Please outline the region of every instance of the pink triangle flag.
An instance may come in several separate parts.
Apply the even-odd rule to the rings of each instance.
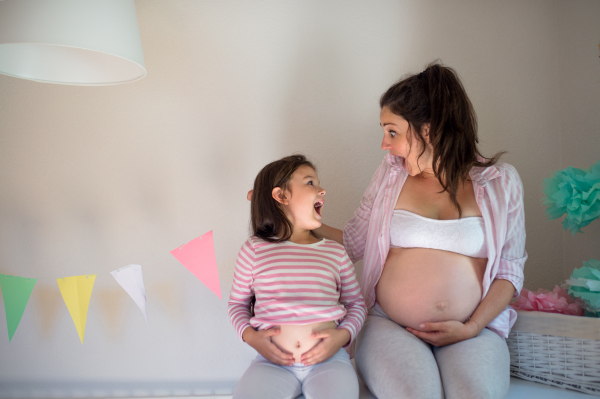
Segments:
[[[185,244],[175,249],[170,252],[177,260],[191,272],[206,286],[221,299],[221,293],[217,266],[214,248],[213,236],[213,232],[211,231],[201,236],[196,238]]]

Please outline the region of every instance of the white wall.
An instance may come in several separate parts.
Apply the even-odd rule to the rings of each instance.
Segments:
[[[559,49],[560,85],[561,143],[561,160],[559,168],[571,166],[579,168],[588,168],[600,160],[600,48],[600,2],[591,0],[579,1],[565,1],[557,2],[557,14],[561,16],[558,20],[560,33]],[[583,234],[573,235],[569,232],[563,232],[564,264],[563,278],[568,279],[574,268],[582,267],[582,262],[591,258],[600,259],[600,221],[595,221],[583,229]],[[554,221],[555,228],[560,228],[560,221]]]
[[[596,4],[538,1],[304,1],[210,2],[145,0],[136,3],[148,75],[140,82],[110,87],[75,87],[41,84],[0,75],[0,273],[40,278],[16,334],[9,344],[2,312],[0,319],[0,396],[78,396],[181,395],[230,392],[254,355],[252,350],[237,340],[225,309],[237,252],[248,234],[249,205],[244,197],[259,169],[270,161],[300,151],[316,162],[328,197],[324,221],[340,228],[351,217],[370,178],[381,160],[378,97],[402,75],[419,71],[436,57],[458,70],[479,116],[481,147],[485,155],[507,149],[506,161],[515,165],[524,181],[529,260],[525,270],[527,288],[551,287],[564,279],[563,234],[559,223],[547,222],[542,204],[542,179],[589,147],[584,143],[566,152],[564,99],[559,100],[559,81],[580,67],[588,76],[583,84],[598,82],[598,64],[566,63],[561,51],[572,43],[581,46],[579,58],[591,57],[583,41],[597,41]],[[220,301],[169,254],[170,250],[213,229],[223,297]],[[80,343],[54,278],[82,274],[98,274],[89,310],[84,345]],[[137,308],[108,273],[131,262],[142,264],[148,299],[148,328]],[[598,118],[587,115],[572,135],[599,128]],[[564,11],[575,23],[585,17],[586,28],[564,34],[571,27],[559,22]],[[598,151],[589,150],[584,167],[596,160]],[[597,102],[598,90],[589,97]],[[578,97],[575,87],[568,95]]]

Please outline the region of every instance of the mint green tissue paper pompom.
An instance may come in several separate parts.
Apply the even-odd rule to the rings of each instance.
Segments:
[[[569,285],[568,294],[574,298],[580,298],[583,303],[584,309],[592,315],[597,317],[600,316],[600,261],[595,259],[591,259],[587,262],[583,261],[583,265],[581,268],[575,269],[570,277],[566,282]]]
[[[566,214],[563,224],[565,230],[569,229],[573,235],[596,219],[600,217],[600,160],[588,170],[570,167],[553,173],[552,177],[543,180],[543,191],[546,196],[543,200],[543,204],[547,206],[546,213],[549,220],[554,220]]]

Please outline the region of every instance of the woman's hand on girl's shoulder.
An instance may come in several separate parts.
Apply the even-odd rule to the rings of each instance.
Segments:
[[[345,345],[350,341],[351,336],[349,331],[343,327],[339,329],[326,329],[312,333],[311,337],[315,339],[321,339],[321,342],[316,345],[311,349],[302,355],[301,362],[306,366],[308,366],[320,363],[330,358],[334,355]]]
[[[261,355],[272,363],[285,366],[292,366],[294,362],[293,355],[281,351],[271,340],[271,336],[277,335],[281,332],[279,328],[273,328],[265,330],[256,331],[251,327],[247,327],[243,332],[242,336],[243,340],[256,350]]]
[[[463,341],[474,337],[479,334],[478,328],[474,326],[474,324],[469,322],[463,323],[459,321],[444,321],[446,322],[429,323],[425,323],[420,326],[421,330],[417,330],[406,326],[407,331],[413,334],[422,340],[434,346],[439,347]]]

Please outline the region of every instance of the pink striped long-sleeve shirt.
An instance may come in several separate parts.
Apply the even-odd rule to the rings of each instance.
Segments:
[[[482,300],[487,294],[493,279],[504,279],[510,281],[516,289],[515,298],[519,293],[523,284],[523,269],[527,256],[525,249],[525,232],[522,183],[516,169],[508,164],[499,163],[487,168],[473,167],[470,172],[476,200],[484,221],[488,252],[488,260],[483,280],[483,289]],[[409,173],[402,166],[402,158],[388,154],[374,175],[358,209],[343,230],[343,243],[353,263],[363,258],[363,267],[361,285],[366,304],[370,309],[375,303],[375,287],[381,276],[390,246],[389,226],[394,207]],[[487,327],[506,338],[515,322],[518,314],[508,305]]]
[[[316,243],[303,245],[290,242],[271,243],[254,236],[244,243],[238,255],[228,307],[229,316],[240,338],[244,330],[249,326],[259,329],[267,329],[277,325],[293,324],[300,325],[336,320],[338,328],[346,328],[350,333],[352,342],[360,329],[366,317],[366,308],[355,273],[354,268],[343,246],[334,241],[324,239]],[[251,300],[253,296],[257,299],[254,306],[255,317],[251,317],[250,308]]]

